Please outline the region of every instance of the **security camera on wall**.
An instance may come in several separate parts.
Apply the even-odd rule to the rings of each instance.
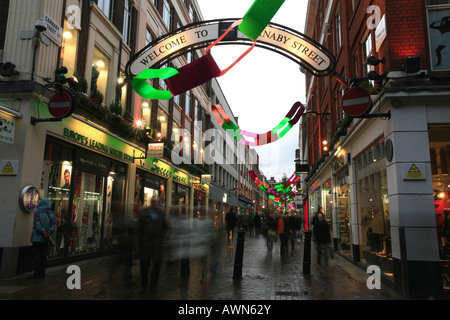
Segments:
[[[40,32],[43,32],[47,30],[47,28],[46,24],[43,19],[38,19],[40,20],[37,20],[35,25],[35,29]]]

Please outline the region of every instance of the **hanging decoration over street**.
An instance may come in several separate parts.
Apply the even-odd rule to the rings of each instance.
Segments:
[[[212,106],[212,112],[221,127],[236,140],[243,144],[250,146],[260,146],[274,142],[281,138],[288,133],[299,120],[305,110],[304,105],[297,101],[292,107],[285,117],[278,125],[268,132],[261,134],[254,133],[242,130],[236,125],[224,111],[222,106],[218,105]],[[249,137],[252,141],[247,140]]]
[[[270,22],[286,0],[256,0],[243,18],[234,20],[230,19],[214,20],[191,24],[156,39],[133,57],[128,63],[126,69],[127,78],[132,79],[132,86],[138,94],[147,99],[167,100],[173,97],[196,87],[214,78],[223,76],[250,52],[255,46],[274,51],[296,62],[304,69],[317,76],[323,76],[336,73],[335,69],[336,59],[325,47],[296,31]],[[250,47],[225,70],[220,70],[210,52],[215,45],[229,44],[250,45]],[[157,69],[183,54],[189,49],[199,49],[207,47],[202,57],[178,69],[170,67],[159,73]],[[151,87],[147,80],[161,78],[167,85],[169,90],[161,91]]]
[[[283,183],[278,184],[274,186],[271,186],[261,181],[255,171],[251,170],[249,174],[251,178],[259,188],[269,196],[273,200],[277,207],[279,211],[285,214],[294,209],[294,199],[296,191],[296,187],[297,183],[300,179],[300,175],[295,173],[287,180]]]

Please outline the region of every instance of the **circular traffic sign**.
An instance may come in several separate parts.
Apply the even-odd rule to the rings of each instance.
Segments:
[[[366,90],[362,88],[351,88],[344,94],[342,103],[344,112],[350,116],[360,116],[366,113],[370,108],[372,104],[370,93]]]
[[[50,99],[48,107],[50,114],[54,117],[58,118],[62,118],[66,117],[70,114],[72,107],[72,99],[70,95],[66,93],[57,93]]]

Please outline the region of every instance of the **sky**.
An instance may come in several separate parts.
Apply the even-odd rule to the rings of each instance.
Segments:
[[[299,101],[305,104],[305,76],[301,73],[298,65],[289,59],[271,51],[255,47],[250,53],[227,73],[223,76],[217,79],[233,113],[239,120],[239,127],[243,130],[256,133],[264,133],[274,128],[287,114],[295,102]],[[260,159],[260,170],[269,179],[273,176],[278,182],[285,174],[289,179],[295,170],[295,150],[299,148],[299,122],[281,139],[268,145],[255,147]],[[227,18],[243,18],[255,0],[197,0],[204,20]],[[303,33],[305,24],[307,0],[286,0],[271,22],[286,26]],[[217,63],[222,70],[227,67],[249,47],[240,45],[227,45],[225,46],[216,46],[212,49],[211,53]]]

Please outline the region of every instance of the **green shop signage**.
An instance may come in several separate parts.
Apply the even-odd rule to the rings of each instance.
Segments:
[[[64,136],[78,143],[100,152],[106,155],[110,155],[115,157],[121,159],[132,162],[134,161],[134,157],[120,150],[118,150],[119,148],[108,145],[103,142],[95,140],[95,139],[64,127],[63,132],[63,136]]]
[[[154,158],[150,158],[150,161],[151,165],[150,170],[154,173],[168,178],[172,178],[173,181],[176,182],[190,186],[194,185],[193,184],[193,180],[195,180],[190,176],[167,164],[158,160],[158,159]]]

